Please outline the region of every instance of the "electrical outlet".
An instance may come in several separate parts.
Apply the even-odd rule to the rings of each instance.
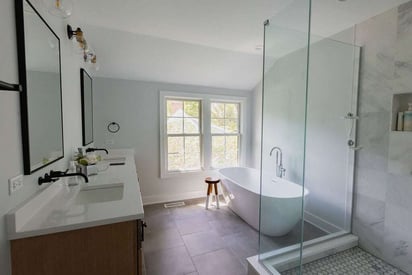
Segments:
[[[22,187],[23,187],[24,184],[23,179],[23,175],[19,175],[9,179],[9,193],[10,195]]]

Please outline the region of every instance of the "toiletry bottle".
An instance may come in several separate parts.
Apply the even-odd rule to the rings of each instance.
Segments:
[[[399,131],[403,131],[404,121],[404,112],[398,112],[397,123],[397,129],[395,130]]]
[[[78,178],[76,177],[66,177],[68,186],[73,186],[78,185]],[[69,169],[68,173],[75,173],[77,172],[76,161],[70,161],[69,165]]]
[[[76,161],[70,161],[69,168],[69,173],[74,173],[78,172],[76,170]]]
[[[408,110],[404,112],[404,121],[403,130],[406,131],[412,131],[412,103],[408,103]]]

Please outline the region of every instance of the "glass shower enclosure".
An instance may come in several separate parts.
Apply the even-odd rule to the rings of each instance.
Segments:
[[[327,241],[351,233],[353,175],[354,171],[354,157],[356,149],[357,93],[360,48],[349,41],[333,37],[324,38],[311,33],[311,1],[297,1],[286,1],[280,13],[265,22],[264,65],[264,74],[262,84],[262,128],[261,151],[261,193],[260,216],[259,260],[272,275],[293,268],[297,273],[301,272],[302,263],[314,258],[313,249],[315,244]],[[289,18],[300,18],[293,21]]]

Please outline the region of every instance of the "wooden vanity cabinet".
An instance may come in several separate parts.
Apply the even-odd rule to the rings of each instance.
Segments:
[[[138,220],[117,223],[57,233],[14,240],[11,241],[12,275],[140,275],[142,271],[141,243],[142,239],[142,221]]]

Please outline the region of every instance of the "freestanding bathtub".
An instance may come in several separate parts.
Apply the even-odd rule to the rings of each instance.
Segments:
[[[281,236],[287,234],[297,223],[301,218],[302,196],[302,186],[280,178],[263,178],[262,212],[260,232],[269,236]],[[260,174],[259,170],[250,168],[240,167],[224,168],[219,170],[222,182],[224,196],[229,199],[228,205],[234,212],[255,229],[259,231]],[[308,196],[309,192],[305,187],[304,193],[304,197]]]

